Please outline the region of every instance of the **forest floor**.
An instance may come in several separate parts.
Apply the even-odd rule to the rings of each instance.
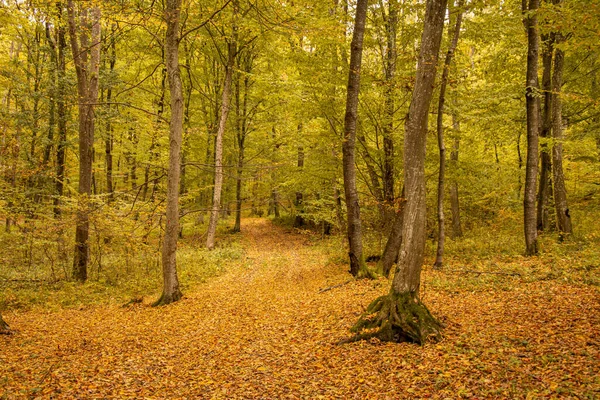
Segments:
[[[350,336],[349,329],[372,299],[389,290],[389,280],[350,281],[346,266],[331,262],[310,236],[290,232],[263,219],[245,219],[242,240],[245,254],[239,262],[227,267],[226,273],[186,292],[183,300],[167,307],[153,308],[144,303],[126,307],[98,305],[49,312],[18,310],[4,315],[16,332],[0,338],[0,398],[217,398],[221,399],[324,398],[388,399],[411,398],[600,398],[600,294],[598,287],[552,279],[527,281],[516,275],[493,275],[500,284],[476,286],[459,284],[464,275],[424,270],[424,302],[447,325],[443,342],[425,345],[381,343],[377,341],[337,344]],[[445,285],[432,284],[444,278]],[[343,285],[319,292],[337,284]]]

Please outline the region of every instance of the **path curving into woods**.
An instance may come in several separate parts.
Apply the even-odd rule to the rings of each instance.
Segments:
[[[349,280],[346,266],[329,262],[330,257],[316,239],[286,231],[264,219],[243,220],[243,243],[246,255],[223,275],[190,292],[178,303],[157,309],[137,304],[127,309],[110,306],[47,313],[22,311],[11,315],[11,326],[18,329],[17,335],[0,337],[0,394],[10,398],[211,398],[223,399],[324,398],[525,398],[528,394],[538,396],[600,395],[597,376],[600,371],[600,302],[597,288],[586,286],[566,286],[555,281],[518,283],[513,291],[462,292],[455,290],[426,291],[426,303],[448,324],[445,341],[423,347],[407,344],[357,343],[338,345],[369,301],[388,290],[388,280],[357,281],[319,294],[319,289]]]

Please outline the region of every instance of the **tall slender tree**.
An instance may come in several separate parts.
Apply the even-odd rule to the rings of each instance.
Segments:
[[[444,129],[443,122],[446,90],[449,76],[449,71],[455,50],[457,46],[461,27],[463,11],[463,0],[458,0],[456,7],[456,20],[454,28],[451,32],[451,39],[445,59],[441,80],[438,108],[437,123],[437,132],[439,155],[438,197],[437,199],[438,227],[438,242],[434,267],[438,269],[442,267],[444,250],[445,238],[444,194],[445,180],[446,156],[445,157],[446,150],[444,140]]]
[[[79,200],[76,227],[75,252],[73,267],[73,278],[82,282],[87,279],[87,269],[89,260],[89,198],[91,194],[94,133],[94,123],[95,119],[94,110],[98,95],[99,68],[100,64],[101,35],[100,10],[97,6],[92,8],[84,8],[85,4],[81,3],[76,8],[74,0],[68,0],[68,21],[70,40],[77,78],[79,122]]]
[[[524,18],[523,19],[527,32],[528,42],[526,84],[527,134],[527,146],[525,191],[523,200],[524,204],[524,230],[526,246],[526,255],[530,256],[538,254],[537,233],[537,220],[536,203],[538,160],[538,138],[540,122],[540,104],[538,95],[539,89],[538,74],[539,40],[537,11],[539,7],[539,0],[522,0]]]
[[[384,94],[384,123],[382,127],[383,135],[383,150],[384,154],[383,167],[383,196],[385,203],[386,211],[393,209],[395,198],[395,194],[394,190],[395,184],[394,147],[393,134],[394,128],[395,100],[394,102],[397,55],[397,47],[396,42],[398,19],[398,4],[397,0],[388,0],[388,12],[385,19],[386,39],[385,65],[384,72],[385,85]]]
[[[213,249],[215,245],[215,240],[218,218],[221,207],[221,198],[223,183],[223,137],[225,130],[230,107],[231,99],[233,70],[235,65],[236,51],[236,44],[234,39],[228,43],[228,52],[225,77],[223,88],[221,103],[221,109],[218,128],[216,137],[215,150],[214,184],[212,204],[208,229],[206,245],[208,249]]]
[[[562,148],[563,134],[562,105],[561,93],[563,81],[564,57],[564,52],[560,47],[556,47],[555,50],[552,81],[552,124],[553,144],[552,153],[553,191],[555,202],[557,225],[559,231],[561,235],[572,233],[572,224],[567,199],[567,194],[563,169],[562,165],[563,157],[563,146]],[[563,41],[563,36],[557,32],[557,45]],[[563,0],[559,0],[554,2],[558,4]]]
[[[385,341],[413,341],[421,344],[429,340],[438,340],[441,336],[442,326],[421,301],[419,293],[421,272],[424,256],[426,233],[426,208],[425,163],[428,116],[436,75],[436,69],[443,30],[447,0],[427,0],[426,12],[414,88],[408,116],[405,125],[404,160],[404,176],[406,200],[401,246],[398,263],[389,294],[379,297],[370,304],[366,312],[352,329],[359,333],[366,328],[375,330],[360,334],[356,338],[377,337]]]
[[[355,150],[359,92],[360,88],[360,78],[364,35],[368,4],[368,0],[358,0],[357,4],[353,36],[351,44],[351,52],[347,90],[346,109],[344,123],[344,140],[342,148],[343,154],[343,168],[344,184],[347,212],[347,232],[349,244],[350,271],[353,276],[367,276],[369,273],[363,258],[362,239],[362,232],[359,199],[356,181]]]
[[[542,86],[544,102],[540,132],[541,144],[541,150],[540,181],[538,190],[537,205],[537,227],[539,231],[545,231],[549,226],[549,209],[548,205],[549,199],[552,189],[552,185],[551,174],[552,176],[551,156],[548,144],[545,140],[551,136],[552,126],[552,87],[551,82],[554,41],[555,34],[546,35],[542,35],[542,64],[543,68],[542,77]]]
[[[163,285],[163,291],[161,296],[153,305],[165,305],[179,300],[182,296],[179,286],[176,263],[177,242],[179,234],[179,193],[184,106],[183,89],[179,64],[179,35],[181,4],[181,0],[166,0],[165,17],[167,27],[165,37],[165,50],[167,75],[169,84],[171,112],[169,131],[169,160],[167,190],[166,227],[163,240],[162,251]]]
[[[456,238],[463,236],[460,214],[459,191],[457,178],[453,177],[450,188],[450,196],[452,219],[452,224],[453,236]],[[450,156],[451,163],[456,168],[458,164],[460,144],[460,123],[455,113],[452,113],[453,128],[455,136],[453,145]]]

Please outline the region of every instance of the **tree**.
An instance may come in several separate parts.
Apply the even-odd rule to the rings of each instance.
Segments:
[[[404,179],[406,198],[401,250],[395,274],[389,294],[377,298],[369,306],[366,312],[353,327],[354,331],[359,333],[358,338],[376,337],[385,341],[410,341],[422,344],[429,340],[440,339],[442,326],[421,301],[419,293],[421,269],[423,262],[426,236],[425,167],[426,143],[429,107],[431,102],[442,35],[447,0],[427,0],[426,11],[415,82],[408,116],[405,125],[404,162]],[[363,329],[376,329],[367,333],[361,333]]]
[[[453,236],[456,238],[463,236],[460,214],[459,192],[457,180],[455,176],[452,180],[450,190],[450,196],[452,219]],[[455,112],[452,115],[454,134],[456,135],[451,152],[450,158],[452,165],[457,166],[459,157],[459,152],[460,140],[459,136],[460,130],[460,123]]]
[[[562,104],[561,93],[563,83],[564,53],[560,47],[556,47],[555,50],[552,79],[552,130],[554,142],[552,150],[552,167],[555,205],[558,231],[562,234],[572,234],[572,226],[570,214],[568,206],[566,189],[563,169],[562,164],[563,158],[562,154],[563,150],[562,146],[563,136]],[[563,40],[562,34],[557,33],[557,44],[560,44]]]
[[[383,166],[383,198],[385,202],[386,210],[393,207],[395,198],[394,185],[395,176],[394,169],[394,144],[392,136],[394,129],[394,122],[395,104],[394,100],[395,92],[395,82],[397,55],[396,34],[398,22],[398,5],[397,0],[388,0],[388,13],[385,19],[386,41],[385,64],[384,71],[385,75],[384,106],[384,123],[382,128],[383,134],[384,159]]]
[[[179,234],[179,193],[182,139],[183,135],[183,117],[184,107],[182,83],[179,66],[179,35],[181,0],[166,0],[165,18],[167,25],[165,40],[166,69],[169,84],[171,112],[169,131],[169,159],[167,191],[166,224],[162,248],[163,290],[161,297],[156,301],[155,305],[165,305],[179,300],[182,296],[179,286],[176,263],[177,242]]]
[[[73,55],[77,78],[79,121],[79,201],[76,226],[75,253],[73,267],[73,278],[81,282],[87,280],[87,270],[89,259],[89,202],[91,193],[94,134],[95,104],[97,102],[100,60],[101,38],[100,9],[96,7],[76,10],[73,0],[68,1],[68,22],[71,47]],[[80,24],[76,22],[76,17],[80,17]]]
[[[232,88],[232,79],[236,55],[235,24],[234,25],[234,38],[227,43],[228,52],[227,55],[226,69],[221,102],[221,108],[215,146],[215,160],[214,179],[213,198],[207,235],[207,239],[206,244],[208,249],[213,249],[215,245],[215,239],[218,216],[221,206],[221,195],[223,184],[223,137],[225,130],[229,113]]]
[[[539,36],[537,22],[537,11],[539,7],[539,0],[528,0],[523,0],[524,23],[527,31],[528,44],[527,61],[526,86],[527,134],[527,148],[525,190],[523,201],[524,205],[524,228],[526,247],[526,255],[530,256],[538,254],[537,235],[537,223],[536,202],[538,159],[538,138],[540,122],[538,70]]]
[[[441,80],[437,120],[437,131],[439,155],[439,165],[437,209],[438,215],[438,243],[434,268],[442,268],[445,238],[444,196],[445,177],[446,159],[445,155],[444,130],[443,124],[445,97],[449,74],[449,70],[459,37],[463,10],[462,11],[463,1],[458,0],[456,21],[451,40],[445,59]]]
[[[552,83],[551,83],[554,40],[554,34],[549,35],[542,35],[543,46],[542,51],[542,63],[543,67],[542,78],[542,87],[544,99],[544,103],[541,128],[540,130],[541,146],[541,152],[540,181],[537,200],[537,229],[544,232],[549,226],[549,211],[548,202],[552,189],[552,180],[551,182],[552,166],[551,157],[548,144],[546,140],[550,137],[552,129]]]
[[[396,212],[390,233],[380,260],[381,268],[383,275],[387,277],[390,274],[393,264],[397,261],[399,252],[402,242],[402,234],[404,219],[405,201],[406,203],[404,188],[402,190],[399,208]]]
[[[368,0],[358,0],[356,10],[354,29],[351,48],[350,64],[347,91],[346,109],[344,122],[343,163],[344,186],[347,211],[347,233],[349,245],[350,273],[354,276],[365,276],[369,274],[363,258],[362,239],[362,232],[358,192],[356,182],[355,150],[358,107],[358,100],[360,88],[360,73],[362,58],[363,41],[367,12]]]

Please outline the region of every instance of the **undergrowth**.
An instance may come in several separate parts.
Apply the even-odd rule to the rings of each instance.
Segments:
[[[0,244],[8,244],[0,249],[0,257],[6,261],[0,269],[0,310],[13,309],[29,309],[41,307],[48,309],[87,307],[96,304],[123,304],[133,298],[153,298],[159,295],[162,287],[162,274],[160,260],[160,238],[157,229],[144,236],[130,234],[129,226],[124,225],[121,230],[110,230],[110,238],[98,229],[92,231],[91,264],[88,271],[88,280],[84,285],[69,280],[72,258],[72,232],[53,231],[54,240],[38,240],[37,235],[48,237],[48,231],[32,230],[25,239],[13,240],[23,235],[7,233],[0,234]],[[179,242],[177,256],[178,275],[184,294],[195,286],[223,273],[228,265],[242,259],[243,251],[238,236],[227,233],[228,221],[223,221],[218,230],[219,240],[218,247],[211,251],[206,250],[204,243],[205,226],[184,221],[184,237]]]

